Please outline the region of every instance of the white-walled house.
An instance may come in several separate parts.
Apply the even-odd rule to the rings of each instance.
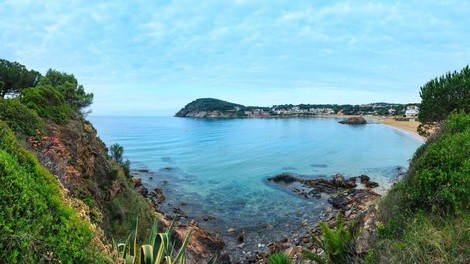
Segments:
[[[406,117],[416,117],[418,115],[419,111],[419,107],[415,105],[410,105],[406,107],[406,109],[405,113]]]

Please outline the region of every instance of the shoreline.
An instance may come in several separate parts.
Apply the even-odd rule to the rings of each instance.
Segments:
[[[420,122],[416,121],[396,121],[393,117],[373,116],[361,116],[368,120],[376,120],[377,122],[371,124],[376,124],[385,125],[415,137],[424,144],[428,140],[417,132],[418,125],[419,127]],[[323,118],[344,118],[355,117],[358,115],[341,115],[334,114],[330,115],[319,115],[316,117]],[[372,123],[367,123],[370,124]]]

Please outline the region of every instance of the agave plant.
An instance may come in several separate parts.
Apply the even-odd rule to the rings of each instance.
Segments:
[[[138,260],[137,249],[137,240],[138,220],[137,211],[132,218],[132,230],[125,243],[116,244],[113,239],[113,246],[118,250],[118,258],[125,260],[125,264],[186,264],[186,249],[192,230],[189,231],[185,238],[181,247],[175,256],[174,247],[170,245],[170,241],[171,233],[175,223],[174,219],[165,233],[158,233],[158,222],[156,219],[152,226],[149,238],[148,243],[140,247],[140,257]]]

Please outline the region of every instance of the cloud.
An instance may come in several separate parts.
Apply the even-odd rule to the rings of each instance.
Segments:
[[[301,0],[293,2],[271,1],[204,1],[196,3],[185,0],[172,1],[100,2],[85,1],[47,2],[18,0],[0,2],[0,57],[21,62],[28,67],[45,72],[49,67],[75,74],[84,87],[96,94],[95,105],[97,114],[115,106],[126,104],[129,109],[157,109],[179,108],[181,102],[193,97],[214,95],[237,101],[249,100],[250,104],[269,105],[282,99],[287,103],[303,98],[311,100],[318,98],[330,102],[349,99],[363,103],[362,98],[376,99],[383,95],[390,97],[390,102],[412,98],[418,100],[418,87],[428,80],[447,71],[459,69],[468,63],[470,34],[467,28],[470,18],[465,11],[470,9],[470,3],[463,1],[429,1],[424,5],[418,1],[314,1]],[[128,94],[145,97],[139,104],[125,99]],[[308,96],[323,92],[324,96]]]

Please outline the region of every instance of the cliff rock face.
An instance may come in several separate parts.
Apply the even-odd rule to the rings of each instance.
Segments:
[[[72,198],[83,201],[89,206],[91,210],[79,210],[86,214],[82,217],[89,219],[93,223],[102,227],[108,237],[112,237],[119,241],[124,241],[131,230],[131,219],[136,209],[140,207],[139,220],[139,226],[141,239],[147,238],[150,227],[156,217],[167,227],[171,220],[155,210],[150,201],[133,189],[139,184],[125,177],[118,165],[108,158],[108,148],[97,135],[97,132],[89,122],[78,116],[64,125],[58,125],[52,122],[47,123],[48,128],[44,134],[38,135],[40,139],[37,143],[34,139],[29,148],[38,158],[41,164],[57,177]],[[175,228],[177,236],[176,241],[182,241],[191,227],[193,231],[187,251],[187,258],[192,263],[210,259],[213,255],[220,255],[219,263],[229,263],[228,256],[224,251],[224,242],[214,235],[201,228],[194,222],[193,224],[179,225]]]

